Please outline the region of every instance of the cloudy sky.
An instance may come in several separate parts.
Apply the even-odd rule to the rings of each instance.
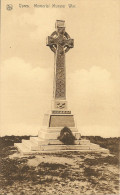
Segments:
[[[42,124],[44,113],[51,109],[54,60],[54,55],[48,47],[46,47],[46,37],[52,33],[55,29],[55,21],[58,19],[65,20],[66,24],[66,30],[74,40],[75,44],[74,48],[69,51],[66,55],[67,89],[67,97],[69,108],[75,116],[78,129],[82,135],[98,135],[106,137],[115,136],[119,136],[120,118],[120,75],[120,60],[119,56],[120,48],[120,27],[119,23],[120,13],[120,4],[119,0],[63,0],[59,1],[55,0],[3,0],[2,3],[1,40],[1,75],[0,112],[0,128],[1,134],[16,135],[36,135]],[[34,8],[34,3],[41,4],[65,4],[66,8]],[[11,11],[6,10],[6,4],[13,4],[13,10]],[[30,6],[29,8],[20,8],[18,4],[26,4]],[[67,7],[68,3],[76,4],[76,8],[69,8]]]

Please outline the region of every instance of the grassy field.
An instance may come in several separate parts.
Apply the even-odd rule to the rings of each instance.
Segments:
[[[17,142],[21,142],[22,139],[29,139],[29,136],[6,136],[0,138],[0,174],[0,195],[4,194],[5,195],[50,195],[78,195],[82,194],[86,195],[88,194],[95,195],[110,195],[115,194],[119,195],[119,144],[120,138],[104,138],[96,136],[97,137],[85,137],[92,142],[98,144],[102,147],[106,148],[110,150],[110,154],[106,154],[82,152],[63,152],[48,154],[50,153],[45,154],[41,153],[40,155],[34,156],[25,156],[21,157],[18,151],[13,145]]]

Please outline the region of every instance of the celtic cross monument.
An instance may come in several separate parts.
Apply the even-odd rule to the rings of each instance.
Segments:
[[[53,94],[52,107],[50,111],[44,115],[43,125],[42,126],[38,133],[38,137],[30,137],[30,140],[22,140],[22,143],[16,143],[14,144],[22,154],[38,154],[42,152],[40,151],[58,151],[62,150],[67,151],[72,150],[86,151],[98,150],[96,151],[108,152],[108,150],[106,149],[100,148],[99,145],[93,144],[88,140],[81,139],[81,136],[76,127],[74,119],[74,116],[68,108],[67,106],[66,93],[66,73],[65,58],[65,54],[70,50],[68,49],[73,48],[74,44],[74,41],[73,41],[65,30],[65,21],[60,20],[56,20],[56,31],[53,32],[47,39],[47,44],[54,53],[55,57],[54,66],[54,79]],[[75,138],[74,143],[70,145],[64,144],[59,138],[61,131],[64,127],[68,127],[72,132]]]
[[[69,34],[65,31],[65,21],[61,20],[57,20],[55,25],[56,29],[51,35],[52,36],[48,36],[47,41],[47,46],[49,46],[52,51],[53,53],[54,51],[54,77],[53,90],[53,94],[52,107],[50,113],[46,114],[45,113],[44,119],[43,126],[46,126],[50,129],[58,128],[59,130],[64,127],[66,126],[70,128],[74,128],[75,130],[75,125],[74,116],[72,115],[70,109],[69,111],[67,107],[66,92],[66,73],[65,56],[68,51],[74,46],[74,40],[70,38]]]

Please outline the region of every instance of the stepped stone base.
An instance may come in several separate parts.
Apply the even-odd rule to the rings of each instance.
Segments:
[[[74,115],[71,114],[71,111],[67,110],[66,107],[66,103],[67,102],[60,100],[62,101],[54,101],[53,107],[55,107],[57,105],[64,105],[65,107],[61,111],[61,108],[56,108],[56,110],[54,109],[48,113],[44,115],[43,126],[39,132],[38,133],[38,137],[30,137],[30,140],[22,140],[22,143],[15,143],[14,146],[18,148],[19,151],[23,154],[29,155],[32,154],[39,154],[43,152],[45,153],[50,152],[70,151],[79,151],[86,152],[84,151],[93,152],[91,151],[99,152],[103,152],[108,153],[110,152],[106,149],[102,148],[98,145],[96,144],[90,143],[90,141],[85,139],[81,139],[81,136],[76,127],[74,119]],[[62,143],[62,142],[58,140],[58,135],[59,137],[62,128],[66,126],[68,126],[72,132],[75,137],[74,145],[66,145]]]
[[[35,154],[39,154],[43,152],[45,153],[50,152],[70,151],[80,151],[84,152],[86,151],[91,152],[95,151],[96,152],[103,152],[108,153],[110,152],[106,149],[100,147],[99,145],[91,143],[89,142],[91,141],[83,139],[79,140],[75,140],[74,145],[65,145],[60,141],[56,139],[43,139],[39,137],[30,137],[30,140],[22,140],[22,143],[15,143],[14,146],[18,148],[18,149],[21,153],[22,154],[26,155]]]

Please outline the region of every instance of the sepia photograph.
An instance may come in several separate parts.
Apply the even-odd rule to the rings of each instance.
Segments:
[[[1,38],[0,57],[0,146],[0,195],[120,195],[120,177],[119,173],[120,163],[120,57],[120,0],[2,0],[0,3],[0,34]]]

